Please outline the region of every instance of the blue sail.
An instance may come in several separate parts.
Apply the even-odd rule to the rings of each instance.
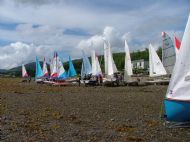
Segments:
[[[68,76],[66,72],[66,71],[57,78],[59,79],[64,79],[68,78]]]
[[[71,59],[69,55],[69,64],[68,77],[73,77],[77,75],[76,72],[76,71],[73,64]]]
[[[83,50],[82,52],[83,56],[83,73],[87,75],[92,73],[92,68],[90,62],[88,58],[85,54]]]
[[[40,65],[38,58],[36,56],[36,68],[35,79],[39,79],[39,78],[43,77],[43,72]]]

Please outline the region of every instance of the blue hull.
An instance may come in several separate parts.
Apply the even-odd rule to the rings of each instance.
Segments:
[[[173,100],[165,100],[164,102],[165,108],[166,120],[170,121],[179,122],[190,122],[190,102],[181,101]]]

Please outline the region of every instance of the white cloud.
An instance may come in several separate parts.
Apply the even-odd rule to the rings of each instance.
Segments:
[[[45,55],[50,56],[54,50],[61,51],[68,55],[72,55],[73,58],[77,58],[81,57],[80,49],[85,49],[89,56],[90,48],[95,48],[98,54],[103,54],[103,43],[102,38],[105,37],[110,41],[114,52],[123,51],[124,41],[127,38],[129,45],[131,51],[148,47],[150,42],[155,45],[162,45],[160,33],[163,31],[177,31],[177,35],[181,36],[183,32],[189,11],[189,2],[185,1],[177,0],[175,2],[162,0],[157,2],[152,2],[152,0],[143,1],[139,0],[130,1],[122,0],[113,1],[109,0],[104,1],[100,0],[93,1],[83,0],[78,1],[72,0],[2,0],[0,6],[0,21],[3,23],[16,23],[18,24],[14,31],[0,28],[0,40],[27,43],[26,45],[18,45],[24,48],[20,49],[14,48],[15,45],[8,45],[4,47],[0,47],[0,68],[9,68],[20,64],[21,61],[27,62],[34,59],[35,55],[38,54],[41,56]],[[94,36],[83,36],[85,35],[78,36],[73,34],[71,35],[65,34],[64,31],[68,29],[75,29],[78,28]],[[26,50],[28,57],[24,58],[26,54],[22,50]],[[13,58],[18,59],[14,63]],[[91,47],[91,42],[93,42],[93,47]],[[20,57],[16,57],[17,53]],[[27,44],[29,47],[25,48]],[[35,28],[34,25],[38,25]],[[19,58],[23,56],[23,59]]]
[[[48,59],[52,57],[54,50],[58,51],[62,51],[61,50],[60,48],[55,49],[50,46],[39,46],[32,44],[28,44],[20,42],[15,42],[17,43],[13,43],[4,47],[0,48],[0,68],[7,69],[9,69],[20,65],[23,63],[27,63],[35,61],[35,57],[38,56],[40,60],[43,60],[44,57],[48,58]]]
[[[81,50],[84,50],[89,56],[90,54],[91,49],[94,49],[97,53],[102,55],[103,53],[103,39],[105,39],[109,41],[111,44],[113,53],[114,52],[120,52],[124,51],[124,39],[128,39],[126,40],[130,41],[130,37],[128,33],[121,33],[116,29],[113,27],[108,26],[106,27],[105,27],[102,33],[103,34],[95,35],[85,40],[80,41],[80,42],[77,47]]]

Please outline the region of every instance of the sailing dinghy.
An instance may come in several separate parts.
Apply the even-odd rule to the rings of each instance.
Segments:
[[[69,68],[67,74],[67,78],[68,76],[67,80],[68,82],[75,83],[78,81],[77,75],[74,65],[73,65],[71,57],[69,55]]]
[[[43,78],[42,80],[43,76],[43,71],[42,70],[38,59],[36,55],[36,67],[35,80],[37,83],[42,83],[43,82]]]
[[[102,83],[101,77],[102,79],[102,73],[100,65],[98,58],[98,56],[96,56],[96,54],[94,50],[92,50],[91,55],[92,68],[91,66],[92,69],[90,77],[89,75],[90,78],[87,82],[85,79],[85,84],[86,83],[89,83],[87,84],[85,85],[92,85],[90,86],[99,85]],[[81,74],[84,70],[84,66],[82,66],[82,70]],[[83,83],[84,81],[80,81]]]
[[[167,73],[160,59],[152,45],[150,43],[149,48],[149,76],[153,78],[154,80],[144,82],[147,84],[166,84],[170,81],[161,79],[156,79],[156,78],[166,75]]]
[[[180,48],[180,52],[179,53],[178,58],[176,61],[168,89],[166,95],[166,97],[164,101],[165,111],[166,120],[172,122],[177,122],[190,123],[190,66],[189,62],[190,56],[189,57],[190,49],[190,16],[189,16],[186,27],[184,33]]]
[[[45,56],[44,58],[43,67],[42,71],[43,69],[43,77],[45,78],[49,78],[49,73],[48,72]]]
[[[92,74],[93,76],[97,76],[102,75],[102,73],[100,65],[98,58],[98,56],[96,56],[96,54],[94,50],[92,50],[91,54],[92,68]]]
[[[111,50],[111,46],[109,42],[104,40],[104,53],[105,69],[105,77],[103,78],[103,82],[105,83],[109,83],[109,82],[113,83],[117,81],[114,75],[115,73],[119,73],[118,72],[117,68],[113,59],[113,56]]]
[[[81,80],[82,78],[83,82],[88,83],[91,77],[92,73],[92,67],[88,58],[85,54],[84,51],[82,51],[83,59],[81,71]]]
[[[27,78],[29,78],[29,76],[27,72],[24,64],[22,64],[22,79],[23,77],[22,82],[27,82]]]
[[[138,85],[138,82],[131,79],[133,78],[131,76],[133,75],[132,66],[130,54],[128,45],[126,39],[125,41],[125,59],[124,74],[124,83],[128,85],[134,85],[132,84]]]
[[[58,58],[57,60],[58,55],[57,52],[54,52],[54,58],[53,58],[51,70],[52,70],[50,77],[50,79],[57,79],[58,77]]]
[[[27,72],[24,64],[22,64],[22,77],[24,78],[28,78],[29,76]]]
[[[67,78],[67,74],[63,66],[63,63],[62,63],[60,58],[58,57],[57,56],[58,60],[57,58],[58,62],[58,65],[57,63],[58,69],[58,80],[66,80]]]

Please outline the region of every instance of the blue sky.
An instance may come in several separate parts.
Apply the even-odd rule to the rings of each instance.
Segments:
[[[103,54],[103,42],[102,38],[104,37],[111,42],[113,52],[120,52],[124,51],[124,39],[127,39],[129,45],[130,51],[145,49],[151,42],[156,48],[162,45],[161,38],[161,32],[164,31],[168,32],[172,36],[175,32],[181,39],[190,10],[190,0],[117,0],[48,0],[1,0],[0,4],[0,68],[11,68],[18,65],[22,62],[26,63],[34,59],[37,54],[41,60],[44,56],[48,58],[52,55],[54,50],[61,52],[63,56],[63,60],[67,60],[69,54],[74,58],[80,58],[82,48],[89,55],[92,48],[95,49],[98,54]],[[93,41],[93,48],[91,45]]]

